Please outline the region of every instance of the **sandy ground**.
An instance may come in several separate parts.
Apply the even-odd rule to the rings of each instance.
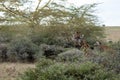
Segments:
[[[19,76],[25,71],[29,68],[35,68],[35,64],[19,63],[0,63],[0,80],[17,80],[15,79]]]
[[[106,40],[110,40],[115,42],[120,40],[120,27],[107,27],[106,26],[105,31],[107,37]]]
[[[110,40],[114,42],[119,41],[120,39],[120,27],[105,27],[105,33],[107,37],[106,36],[106,40],[110,41],[108,40]]]

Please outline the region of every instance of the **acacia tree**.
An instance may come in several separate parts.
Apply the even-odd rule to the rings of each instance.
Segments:
[[[85,36],[85,38],[89,41],[93,40],[94,42],[97,39],[101,38],[102,36],[103,38],[103,29],[104,28],[100,27],[99,21],[96,15],[94,14],[96,10],[95,7],[99,4],[93,3],[95,4],[89,4],[83,5],[79,7],[73,6],[75,5],[68,7],[70,8],[66,8],[66,7],[56,3],[55,3],[51,5],[54,5],[53,11],[56,13],[51,14],[55,17],[50,21],[50,25],[53,26],[50,28],[54,28],[58,27],[59,29],[57,29],[61,31],[58,31],[56,31],[55,36],[56,34],[57,33],[61,33],[59,32],[62,31],[63,32],[64,30],[65,35],[64,33],[63,36],[67,37],[72,35],[73,32],[78,31],[82,32]],[[62,27],[63,30],[61,30],[60,29],[59,27]],[[53,27],[54,26],[56,27]],[[66,27],[68,28],[65,28]]]
[[[76,7],[72,6],[68,9],[70,12],[70,17],[69,15],[70,20],[69,18],[67,26],[68,24],[72,29],[73,30],[82,32],[85,36],[85,37],[88,41],[88,42],[92,40],[100,39],[100,38],[104,37],[103,35],[104,31],[102,27],[100,27],[100,24],[98,19],[96,15],[95,14],[96,9],[94,8],[99,4],[95,3],[93,4],[87,4],[80,7]]]
[[[39,25],[43,18],[47,17],[48,15],[43,13],[47,13],[49,12],[48,4],[49,5],[52,1],[53,0],[48,0],[45,4],[41,6],[43,0],[36,0],[38,1],[32,0],[0,0],[0,10],[4,15],[4,16],[0,18],[1,21],[3,22],[7,22],[14,23],[12,22],[21,23],[26,23],[30,25],[32,27],[36,27],[34,26]],[[33,5],[33,4],[35,1],[36,3]],[[42,15],[44,14],[44,16]]]
[[[0,2],[1,7],[0,9],[4,14],[5,16],[1,18],[1,21],[6,22],[10,22],[10,23],[14,22],[25,23],[29,24],[29,26],[35,28],[37,26],[47,26],[48,35],[53,37],[56,36],[63,34],[62,36],[67,36],[72,34],[69,32],[73,32],[77,30],[82,32],[86,37],[87,38],[90,40],[91,37],[96,39],[98,36],[101,37],[103,32],[102,28],[97,26],[99,26],[99,24],[97,24],[98,20],[96,16],[94,14],[95,10],[93,9],[95,8],[97,4],[92,4],[84,5],[80,7],[75,7],[74,5],[67,8],[65,5],[58,3],[60,2],[55,2],[52,0],[48,0],[42,7],[42,1],[45,1],[43,0],[38,0],[38,1],[35,7],[33,9],[32,2],[33,4],[34,0],[4,0],[0,0],[1,4]],[[59,1],[63,1],[64,4],[65,2],[65,0],[61,0]],[[28,6],[26,8],[26,5],[30,5]]]

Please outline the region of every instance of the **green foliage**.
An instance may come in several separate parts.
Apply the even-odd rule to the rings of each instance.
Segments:
[[[77,61],[82,61],[80,60],[84,58],[82,58],[84,54],[85,53],[77,49],[71,49],[71,48],[67,50],[66,51],[59,54],[58,55],[57,59],[60,61],[66,61],[70,62],[68,61],[72,62]]]
[[[66,63],[58,62],[47,59],[41,59],[36,68],[32,70],[28,70],[28,71],[24,73],[25,74],[21,76],[20,80],[108,80],[106,79],[111,80],[113,80],[115,78],[114,74],[109,71],[107,71],[103,68],[101,67],[97,64],[95,64],[90,62],[82,63],[80,64],[75,62],[71,63]]]
[[[66,39],[70,36],[65,34],[69,34],[71,33],[67,31],[68,29],[68,27],[64,27],[63,25],[63,27],[59,26],[47,26],[47,27],[40,29],[42,28],[37,28],[42,30],[38,31],[37,31],[31,34],[30,37],[35,44],[40,45],[42,43],[49,44],[50,45],[54,45],[52,44],[56,45],[60,45],[63,46],[64,45],[66,41],[64,40]]]
[[[11,34],[4,32],[0,32],[0,42],[10,42],[11,40]]]
[[[52,0],[46,1],[46,4],[41,7],[40,4],[41,6],[41,1],[44,1],[42,0],[38,1],[36,4],[36,6],[34,6],[34,9],[31,5],[35,5],[33,4],[34,2],[35,1],[27,0],[9,0],[11,1],[6,0],[2,0],[0,5],[1,6],[1,10],[0,11],[4,13],[4,17],[3,17],[0,19],[2,23],[3,22],[9,23],[9,25],[15,24],[17,23],[18,25],[18,23],[22,24],[20,23],[24,24],[25,23],[29,25],[29,27],[33,27],[32,28],[36,26],[41,22],[43,18],[45,18],[46,15],[43,16],[43,10],[49,11],[48,9],[46,10],[47,7],[51,1]],[[28,5],[29,5],[31,6],[26,7],[25,8],[26,3]],[[23,9],[17,7],[24,7]],[[8,3],[7,5],[4,3]]]
[[[113,42],[111,46],[116,50],[120,51],[120,41],[114,43]]]
[[[90,61],[94,63],[96,63],[103,66],[106,70],[112,71],[117,74],[119,74],[120,72],[120,64],[119,66],[120,60],[120,53],[116,51],[114,53],[104,52],[100,52],[97,50],[98,51],[94,51],[94,53],[91,53],[93,54],[89,57],[83,57],[82,60],[84,60],[86,63],[86,61]]]
[[[23,37],[24,38],[20,37],[17,37],[17,38],[11,41],[8,48],[8,53],[7,54],[9,58],[10,61],[18,61],[16,60],[20,61],[18,60],[23,61],[29,60],[27,61],[31,60],[29,61],[34,61],[35,57],[34,59],[35,53],[39,52],[38,51],[38,46],[37,46],[28,39]]]
[[[0,42],[4,43],[2,42],[6,43],[10,42],[12,39],[13,34],[12,33],[9,29],[10,29],[9,26],[0,26]]]
[[[39,45],[42,43],[50,44],[63,45],[68,42],[72,43],[71,38],[73,34],[75,31],[79,31],[83,34],[85,35],[85,39],[91,44],[93,44],[97,38],[101,38],[103,35],[103,31],[102,27],[99,27],[99,24],[96,22],[99,22],[96,16],[94,14],[95,10],[94,8],[99,4],[92,4],[84,5],[80,7],[70,6],[68,9],[65,5],[57,3],[58,2],[54,3],[50,0],[45,4],[46,5],[42,7],[38,6],[42,3],[41,2],[39,2],[44,0],[39,0],[38,3],[35,9],[36,10],[30,11],[32,7],[30,5],[29,8],[23,10],[15,9],[20,6],[19,4],[23,4],[24,6],[24,3],[17,1],[16,2],[18,2],[18,5],[17,6],[15,2],[12,2],[12,4],[10,0],[10,3],[7,5],[6,5],[3,3],[8,1],[3,1],[2,6],[7,10],[2,11],[4,12],[5,11],[5,15],[7,16],[4,20],[8,22],[14,23],[15,22],[19,22],[24,25],[25,24],[26,24],[30,27],[32,31],[28,33],[34,33],[31,35],[30,35],[32,40],[35,44]],[[34,34],[35,29],[36,28],[41,29],[37,27],[43,27],[45,28],[38,33],[35,32]],[[25,2],[25,3],[29,3],[30,0],[26,1]],[[65,0],[60,0],[64,3],[65,3]],[[9,21],[8,20],[9,17]]]
[[[99,22],[97,18],[98,17],[94,15],[95,11],[95,7],[99,4],[87,4],[89,5],[84,5],[80,7],[71,6],[68,8],[65,7],[66,6],[61,6],[61,8],[64,7],[64,11],[62,9],[58,8],[53,10],[57,12],[57,13],[55,13],[53,15],[54,18],[55,16],[55,21],[53,18],[51,22],[50,20],[50,25],[47,26],[54,26],[50,28],[52,29],[50,30],[54,29],[52,30],[56,30],[55,35],[59,32],[61,34],[60,30],[61,31],[62,31],[66,34],[62,35],[63,37],[64,35],[65,39],[70,39],[74,32],[77,31],[78,31],[85,35],[85,37],[84,37],[90,45],[94,45],[93,44],[95,41],[100,39],[104,37],[103,35],[104,31],[105,30],[101,27],[100,27],[98,22]],[[60,7],[56,2],[56,6],[53,7]],[[56,14],[58,13],[58,11],[60,15],[59,17],[59,15],[54,15]],[[62,29],[58,28],[59,26],[63,28]],[[58,29],[58,30],[56,29],[57,27]],[[56,17],[57,16],[57,19]],[[65,29],[66,28],[68,29]]]
[[[54,45],[50,45],[42,44],[41,43],[40,48],[38,55],[41,55],[47,58],[56,58],[57,55],[64,51],[64,48],[59,46]],[[39,58],[39,57],[38,56],[38,58]]]
[[[40,7],[41,1],[44,1],[42,0],[38,1],[37,5],[32,12],[31,9],[32,7],[30,6],[22,10],[18,9],[17,8],[17,7],[22,6],[26,3],[30,3],[30,0],[26,1],[10,1],[8,5],[4,4],[5,2],[9,2],[5,0],[4,2],[3,0],[1,4],[0,5],[6,10],[0,10],[2,11],[6,14],[3,14],[6,16],[4,20],[4,21],[13,23],[15,22],[19,22],[23,24],[28,24],[29,28],[30,26],[33,31],[34,31],[35,28],[42,27],[43,27],[44,25],[45,29],[39,33],[35,34],[33,33],[31,36],[33,42],[39,45],[42,43],[50,44],[54,44],[63,45],[67,42],[66,39],[70,39],[72,35],[71,33],[73,33],[78,30],[79,31],[85,35],[85,39],[90,43],[92,44],[97,38],[102,36],[103,31],[101,27],[98,27],[99,24],[96,22],[99,22],[97,18],[98,17],[94,15],[95,10],[94,8],[99,4],[92,4],[82,5],[81,7],[69,6],[69,8],[68,9],[65,5],[57,3],[58,2],[52,2],[51,0],[47,1],[47,3],[42,7]],[[62,4],[63,3],[67,2],[65,0],[61,0]],[[15,3],[18,2],[18,4]],[[92,39],[92,43],[91,41]]]
[[[36,33],[38,34],[34,33],[31,35],[32,42],[38,45],[42,44],[43,43],[51,45],[55,44],[59,44],[59,42],[55,39],[53,39],[55,38],[51,36],[50,33],[46,34],[48,33],[43,34],[45,33]]]
[[[7,46],[8,48],[7,44],[0,44],[0,62],[8,61],[7,60],[7,53],[6,55],[7,51]]]
[[[109,54],[109,52],[104,58],[105,63],[105,67],[109,70],[113,70],[115,73],[120,74],[120,64],[119,66],[120,60],[120,51],[118,50],[117,52],[116,50],[113,54]]]

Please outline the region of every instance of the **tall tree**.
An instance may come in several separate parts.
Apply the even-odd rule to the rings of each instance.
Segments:
[[[104,31],[103,33],[103,29],[104,28],[100,27],[100,25],[99,21],[96,15],[95,14],[96,9],[94,8],[99,4],[93,3],[95,4],[89,4],[83,5],[79,7],[74,6],[74,5],[67,8],[68,7],[55,3],[51,5],[54,5],[53,12],[52,17],[53,15],[53,19],[50,21],[50,25],[49,26],[51,25],[52,27],[50,28],[54,28],[56,33],[54,34],[57,35],[60,33],[62,34],[63,31],[63,36],[64,36],[69,39],[68,37],[72,37],[71,36],[75,31],[79,31],[85,35],[85,39],[89,42],[91,42],[92,45],[93,43],[93,42],[105,36],[103,36]],[[56,31],[56,28],[58,28],[58,31]],[[58,27],[62,27],[61,29]],[[54,26],[56,27],[53,27]]]

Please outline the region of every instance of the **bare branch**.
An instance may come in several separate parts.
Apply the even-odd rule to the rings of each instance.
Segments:
[[[40,9],[44,9],[52,0],[50,0]]]
[[[35,10],[36,11],[37,11],[42,0],[39,0],[39,2]]]

